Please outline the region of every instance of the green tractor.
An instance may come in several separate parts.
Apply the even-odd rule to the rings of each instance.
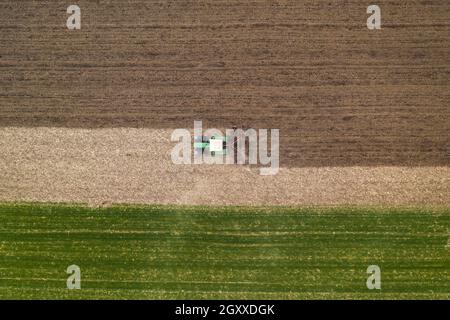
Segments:
[[[194,154],[199,155],[204,154],[205,151],[213,156],[218,155],[227,155],[227,136],[194,136]]]

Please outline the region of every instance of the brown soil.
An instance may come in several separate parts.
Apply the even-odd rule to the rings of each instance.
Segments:
[[[135,129],[123,128],[91,129],[43,128],[1,128],[0,136],[0,201],[29,201],[80,202],[98,205],[113,203],[148,203],[222,205],[390,205],[450,205],[450,167],[356,167],[282,168],[276,176],[260,176],[258,169],[234,165],[173,165],[170,159],[171,143],[169,139],[172,130],[162,129]]]
[[[327,166],[450,166],[450,3],[446,0],[424,1],[376,1],[382,11],[382,31],[369,31],[366,27],[366,3],[357,0],[275,1],[90,1],[81,0],[82,30],[70,31],[65,27],[68,4],[54,1],[6,1],[0,3],[0,127],[80,127],[192,128],[194,120],[203,120],[208,127],[281,128],[281,157],[283,166],[296,167]]]

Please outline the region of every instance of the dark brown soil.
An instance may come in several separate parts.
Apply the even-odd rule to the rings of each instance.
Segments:
[[[228,127],[279,128],[281,132],[281,160],[283,166],[371,166],[390,165],[431,166],[450,166],[450,2],[446,0],[422,1],[376,1],[382,11],[382,30],[371,31],[366,28],[366,8],[370,3],[357,0],[273,1],[234,1],[230,0],[184,1],[77,1],[82,13],[82,30],[70,31],[66,28],[66,8],[73,3],[65,1],[10,1],[0,1],[0,127],[71,127],[94,128],[101,127],[192,128],[194,120],[203,120],[208,127]]]

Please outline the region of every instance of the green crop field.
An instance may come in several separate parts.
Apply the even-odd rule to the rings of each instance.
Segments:
[[[273,208],[142,206],[117,206],[105,208],[92,208],[81,206],[42,204],[2,204],[0,208],[0,298],[5,299],[117,299],[254,299],[355,298],[372,299],[423,298],[450,299],[450,254],[449,241],[450,209],[311,208]],[[378,265],[381,269],[381,290],[369,290],[366,285],[368,265]],[[81,290],[67,290],[67,267],[74,264],[81,269]]]

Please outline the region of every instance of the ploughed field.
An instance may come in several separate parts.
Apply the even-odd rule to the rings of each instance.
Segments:
[[[194,120],[203,120],[205,127],[277,128],[281,130],[280,157],[282,166],[376,166],[380,165],[449,166],[450,160],[450,4],[447,0],[425,1],[378,1],[382,14],[382,29],[374,31],[366,29],[367,4],[357,0],[305,1],[141,1],[99,2],[80,0],[81,30],[70,31],[66,27],[66,5],[53,1],[0,1],[0,126],[40,127],[45,126],[96,128],[104,127],[192,128]]]
[[[118,206],[99,208],[69,205],[33,204],[2,204],[0,208],[0,299],[44,298],[53,299],[95,299],[118,298],[149,299],[175,298],[186,299],[262,299],[343,298],[394,299],[403,298],[446,299],[450,298],[449,275],[449,239],[450,213],[448,208],[433,209],[321,208],[268,207],[262,208],[234,207]],[[378,265],[381,270],[381,290],[369,290],[366,285],[368,265]],[[66,271],[69,265],[78,265],[81,272],[81,290],[68,290],[66,282],[69,276]]]

